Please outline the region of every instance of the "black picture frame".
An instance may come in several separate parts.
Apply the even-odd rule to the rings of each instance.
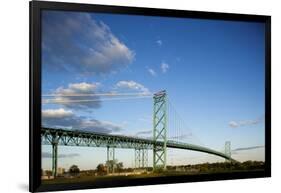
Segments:
[[[30,156],[29,165],[30,176],[29,181],[29,192],[47,191],[70,190],[96,188],[120,187],[127,186],[162,184],[220,180],[239,179],[250,178],[271,177],[271,17],[264,15],[256,15],[208,12],[177,10],[149,8],[97,5],[73,3],[30,1],[30,102],[30,135],[29,152]],[[221,20],[248,21],[262,22],[266,25],[265,42],[266,47],[265,52],[265,126],[265,170],[261,172],[243,172],[215,174],[206,174],[191,176],[178,176],[160,177],[149,179],[137,179],[125,181],[114,181],[97,184],[86,183],[74,184],[65,184],[41,185],[41,137],[40,133],[41,123],[41,10],[57,10],[70,11],[93,12],[110,13],[139,15],[172,17],[189,18],[199,18]]]

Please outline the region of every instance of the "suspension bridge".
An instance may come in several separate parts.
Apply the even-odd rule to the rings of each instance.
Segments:
[[[225,151],[221,152],[201,145],[196,145],[191,143],[181,142],[178,132],[176,132],[177,136],[168,138],[168,133],[169,129],[168,125],[168,103],[166,91],[161,91],[153,94],[153,123],[152,132],[153,136],[150,138],[138,137],[134,136],[116,135],[78,130],[74,130],[43,127],[41,129],[41,137],[42,145],[52,145],[52,172],[53,176],[57,176],[58,146],[73,146],[96,147],[102,147],[107,148],[107,161],[111,160],[115,160],[115,148],[130,149],[135,149],[135,168],[141,167],[143,168],[148,167],[148,151],[153,151],[153,170],[161,169],[165,170],[167,165],[167,148],[171,148],[196,151],[214,155],[221,157],[231,162],[237,162],[231,158],[231,152],[230,141],[225,142]],[[87,99],[79,100],[79,102],[94,102],[96,99],[87,100]],[[59,100],[52,101],[48,100],[48,103],[60,103],[64,101],[57,101]],[[181,127],[181,123],[177,123],[176,126]],[[79,95],[70,95],[74,97]],[[146,97],[146,95],[142,95],[141,97]],[[171,138],[177,140],[170,140]]]

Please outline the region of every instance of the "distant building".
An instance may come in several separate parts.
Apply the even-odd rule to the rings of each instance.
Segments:
[[[52,176],[41,176],[41,179],[44,180],[50,180],[55,178]]]
[[[43,170],[42,168],[42,172],[41,176],[47,176],[47,174],[46,170]]]
[[[43,170],[42,168],[42,172],[41,179],[44,180],[52,179],[55,177],[52,176],[52,172],[49,170]]]
[[[60,166],[57,170],[57,175],[63,175],[65,172],[65,168],[60,168]]]

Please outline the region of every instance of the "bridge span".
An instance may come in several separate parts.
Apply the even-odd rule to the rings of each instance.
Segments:
[[[115,148],[131,149],[135,149],[135,163],[136,167],[147,167],[148,163],[148,150],[153,150],[153,170],[160,168],[165,170],[167,161],[167,148],[172,148],[196,151],[206,153],[218,156],[235,163],[235,160],[231,158],[230,142],[226,144],[225,153],[224,153],[205,147],[188,143],[174,141],[168,139],[167,134],[168,127],[167,122],[168,122],[167,103],[167,95],[165,90],[164,90],[154,94],[153,99],[153,125],[152,129],[153,135],[151,138],[140,138],[133,136],[115,135],[100,133],[90,132],[79,130],[73,130],[50,128],[45,127],[41,128],[41,140],[43,145],[52,145],[52,167],[53,175],[56,176],[57,170],[57,150],[59,145],[68,146],[77,146],[100,147],[107,147],[107,160],[115,160]]]
[[[45,128],[41,128],[41,135],[42,145],[53,145],[53,169],[56,170],[57,166],[57,146],[70,146],[99,147],[103,147],[108,148],[108,161],[109,159],[109,151],[116,148],[131,149],[135,149],[136,151],[142,151],[153,150],[159,148],[163,146],[164,141],[156,141],[152,139],[140,138],[132,136],[116,135],[106,134],[102,133],[90,132],[78,130],[69,130],[63,129],[49,128],[43,127]],[[172,148],[189,150],[201,152],[210,154],[218,156],[235,163],[235,160],[231,158],[231,156],[221,152],[205,147],[197,145],[169,140],[167,140],[166,145],[167,148]],[[143,152],[139,152],[137,156],[139,159],[139,165],[145,165],[144,157],[141,158],[141,153]],[[114,158],[114,152],[113,154],[113,160]],[[147,160],[147,154],[146,157]]]

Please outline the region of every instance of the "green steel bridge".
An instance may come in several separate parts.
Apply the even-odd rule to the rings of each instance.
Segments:
[[[45,127],[41,128],[41,137],[42,145],[52,145],[52,172],[55,177],[57,174],[58,146],[74,146],[97,147],[102,147],[107,148],[107,160],[115,160],[115,148],[135,149],[135,166],[145,168],[148,164],[148,151],[153,150],[153,169],[166,169],[167,155],[167,148],[172,148],[196,151],[215,155],[223,158],[231,162],[237,162],[231,158],[231,150],[229,141],[225,143],[225,151],[224,153],[202,146],[167,139],[167,96],[165,91],[157,92],[153,97],[154,101],[153,118],[153,136],[151,139],[128,136],[107,134],[102,133],[90,132],[79,130],[71,130]]]

